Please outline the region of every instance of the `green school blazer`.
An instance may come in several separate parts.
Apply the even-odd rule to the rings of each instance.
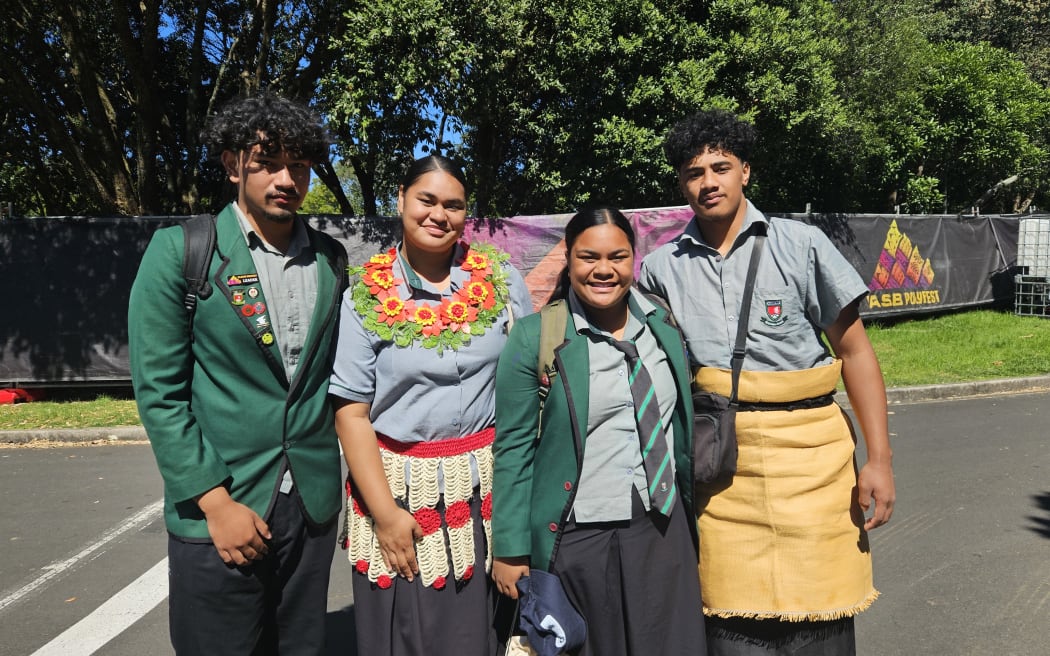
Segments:
[[[589,362],[587,338],[577,335],[571,317],[566,326],[565,342],[555,350],[557,373],[544,406],[542,430],[539,434],[538,360],[541,314],[537,313],[520,318],[513,328],[499,360],[496,381],[496,436],[494,444],[493,504],[492,516],[493,554],[498,557],[529,556],[532,568],[550,569],[556,557],[557,542],[573,503],[586,446],[589,399]],[[661,307],[647,316],[647,325],[666,354],[678,387],[678,399],[672,419],[677,483],[683,507],[674,510],[692,513],[692,431],[691,374],[681,337]]]
[[[276,495],[281,469],[287,460],[309,521],[319,525],[334,519],[341,505],[340,457],[332,410],[327,395],[340,298],[346,283],[345,250],[336,240],[308,227],[309,240],[317,259],[317,297],[303,353],[292,380],[287,378],[272,329],[244,304],[267,303],[233,206],[228,206],[216,217],[217,245],[208,271],[213,293],[198,303],[192,327],[182,301],[187,287],[182,273],[183,231],[177,226],[157,230],[146,249],[131,291],[129,310],[129,352],[135,399],[164,481],[166,526],[172,535],[189,540],[209,540],[207,525],[193,498],[219,485],[225,485],[233,498],[266,519]]]

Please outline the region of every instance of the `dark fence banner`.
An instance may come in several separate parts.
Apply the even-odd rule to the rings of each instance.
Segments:
[[[55,217],[0,220],[0,295],[7,303],[0,319],[0,387],[127,384],[129,380],[126,321],[128,296],[142,253],[155,229],[177,223],[186,217],[91,218]],[[866,318],[901,317],[968,307],[1012,304],[1018,233],[1018,217],[985,217],[865,215],[787,215],[816,225],[825,231],[868,284],[871,293],[861,307]],[[537,309],[547,297],[564,263],[563,231],[571,214],[469,220],[465,238],[492,243],[511,254],[511,263],[524,274]],[[401,227],[398,219],[313,216],[308,222],[340,240],[347,248],[352,265],[362,263],[373,254],[396,244]],[[627,211],[637,232],[639,257],[679,234],[692,216],[687,207]]]
[[[1013,297],[1012,283],[1017,258],[1018,218],[993,216],[964,218],[952,216],[930,216],[916,217],[857,215],[851,216],[812,216],[807,221],[823,228],[868,284],[871,293],[861,305],[862,318],[909,315],[1000,303],[1010,305]]]

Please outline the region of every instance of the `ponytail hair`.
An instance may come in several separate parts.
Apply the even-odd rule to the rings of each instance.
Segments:
[[[569,278],[569,266],[568,261],[571,256],[573,246],[578,237],[589,228],[601,225],[611,224],[621,229],[625,233],[633,253],[636,245],[636,237],[628,219],[621,211],[613,207],[605,205],[592,205],[581,208],[572,218],[565,227],[566,258],[567,263],[560,273],[556,284],[547,302],[567,298],[569,289],[571,285]]]

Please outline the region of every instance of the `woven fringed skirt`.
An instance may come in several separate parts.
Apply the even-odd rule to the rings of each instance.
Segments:
[[[737,473],[731,482],[698,487],[696,499],[700,540],[700,573],[705,615],[721,617],[774,618],[791,621],[830,620],[854,616],[868,607],[879,594],[873,586],[870,552],[862,512],[856,500],[855,443],[849,420],[836,403],[819,407],[791,410],[762,410],[738,412],[736,423],[739,452]],[[741,403],[786,404],[833,394],[841,372],[840,360],[831,365],[793,372],[741,372],[738,395]],[[729,370],[701,368],[696,377],[698,387],[729,396],[731,381]]]
[[[493,656],[497,650],[497,637],[493,622],[496,593],[488,574],[490,570],[492,454],[493,428],[469,436],[433,442],[405,444],[384,436],[377,436],[388,484],[397,503],[415,516],[424,536],[415,543],[420,574],[410,583],[385,565],[374,532],[373,521],[349,478],[344,544],[354,568],[353,587],[358,654],[458,656],[462,654]],[[476,483],[472,471],[478,472]]]

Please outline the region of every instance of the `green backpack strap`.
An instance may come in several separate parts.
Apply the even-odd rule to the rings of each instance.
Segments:
[[[568,303],[562,299],[546,305],[540,310],[541,320],[537,372],[539,383],[538,393],[539,397],[539,412],[541,420],[538,424],[537,440],[539,437],[539,431],[542,427],[542,414],[544,405],[554,379],[557,375],[554,350],[565,341],[565,332],[568,320]]]

